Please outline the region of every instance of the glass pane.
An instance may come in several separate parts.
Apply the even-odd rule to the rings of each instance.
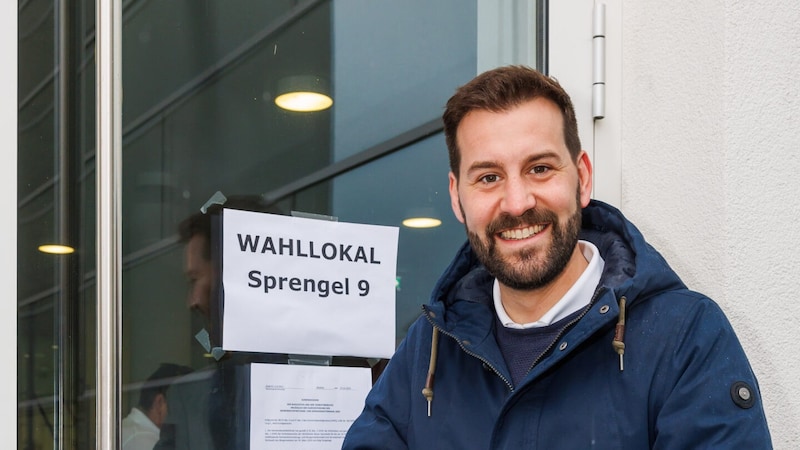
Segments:
[[[457,87],[475,75],[477,60],[477,2],[452,0],[431,2],[420,0],[396,2],[360,0],[356,1],[333,2],[333,75],[335,79],[334,160],[342,159],[440,116],[445,102]]]
[[[95,315],[94,310],[94,176],[92,172],[94,91],[92,23],[82,18],[94,16],[93,2],[73,2],[66,6],[51,0],[25,0],[19,2],[18,185],[18,448],[52,448],[57,444],[67,448],[92,448],[94,444]],[[69,254],[45,253],[38,248],[44,244],[63,244],[75,251]]]
[[[326,182],[297,193],[293,200],[293,209],[335,216],[341,221],[395,226],[400,228],[398,247],[396,306],[396,335],[398,342],[405,336],[407,328],[421,314],[421,305],[427,303],[433,286],[465,238],[463,226],[452,213],[448,191],[448,162],[444,134],[439,134]],[[318,190],[333,192],[332,204],[330,208],[307,202],[308,193]],[[401,225],[404,220],[413,217],[423,217],[441,220],[441,225],[429,228],[413,228]]]
[[[287,362],[285,355],[227,354],[217,361],[197,333],[211,328],[210,289],[201,277],[188,284],[186,271],[200,262],[200,274],[209,263],[202,250],[194,258],[192,240],[180,239],[179,228],[217,191],[239,202],[258,200],[265,193],[283,192],[271,211],[298,211],[337,216],[341,221],[400,226],[396,335],[398,343],[426,301],[434,282],[465,235],[449,209],[446,151],[442,135],[398,137],[439,117],[447,97],[476,72],[477,1],[309,0],[207,0],[123,0],[123,109],[122,240],[123,252],[122,377],[123,440],[136,423],[149,426],[160,448],[247,448],[246,366],[249,361]],[[19,0],[19,301],[19,448],[95,448],[95,238],[94,1]],[[290,111],[275,104],[284,89],[305,82],[332,98],[333,106],[314,112]],[[345,167],[338,176],[325,175],[327,168],[393,144],[370,164]],[[414,230],[399,225],[403,218],[420,213],[442,219],[441,227]],[[76,250],[68,255],[45,254],[36,249],[42,243],[66,243]],[[336,357],[331,364],[375,366],[375,376],[382,365],[360,358]]]
[[[239,202],[279,190],[332,164],[376,146],[440,116],[443,104],[455,88],[474,75],[476,64],[476,3],[453,0],[432,3],[423,1],[205,2],[151,0],[142,4],[123,30],[123,251],[123,411],[134,414],[123,423],[123,438],[137,415],[150,411],[155,418],[162,398],[168,407],[159,435],[162,444],[171,439],[177,448],[246,448],[248,417],[245,377],[248,360],[287,362],[286,355],[227,354],[218,362],[202,344],[194,335],[204,329],[214,338],[209,302],[210,287],[203,276],[192,275],[194,284],[186,285],[186,270],[211,270],[208,259],[193,258],[193,244],[181,241],[177,232],[183,220],[195,213],[217,191]],[[448,219],[438,230],[401,230],[397,334],[399,339],[417,314],[438,274],[464,235],[448,210],[446,153],[441,136],[435,136],[332,180],[313,185],[280,200],[272,209],[339,215],[339,220],[398,226],[405,214],[422,207]],[[275,105],[284,86],[309,81],[334,99],[332,107],[314,112],[289,111]],[[370,360],[336,357],[332,364],[369,366]],[[148,389],[155,378],[164,376],[166,392]]]

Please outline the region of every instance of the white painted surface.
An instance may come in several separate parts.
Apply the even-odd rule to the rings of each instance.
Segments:
[[[621,170],[622,92],[624,88],[622,75],[621,52],[624,30],[621,25],[623,0],[561,0],[549,3],[549,74],[557,79],[570,95],[574,104],[582,147],[591,156],[594,172],[593,197],[619,207],[621,202]],[[593,69],[593,18],[595,1],[604,3],[606,11],[605,18],[605,81],[605,118],[594,121],[592,111]]]
[[[799,301],[800,266],[795,257],[800,234],[796,222],[799,215],[794,196],[800,189],[800,157],[796,146],[800,136],[800,96],[797,81],[800,65],[800,4],[794,0],[777,0],[770,2],[744,2],[732,0],[674,1],[640,0],[623,6],[622,183],[622,208],[667,259],[689,286],[714,298],[727,314],[745,348],[759,380],[775,449],[800,449],[800,361]]]
[[[800,302],[795,300],[800,289],[800,264],[793,258],[800,234],[795,220],[800,214],[792,196],[800,190],[800,160],[796,144],[800,139],[800,89],[796,79],[800,69],[800,6],[796,0],[776,0],[768,3],[731,0],[674,1],[643,0],[622,3],[620,19],[613,15],[618,0],[608,0],[610,14],[606,32],[610,58],[614,58],[614,38],[622,43],[618,62],[607,61],[609,87],[618,76],[621,90],[607,93],[607,101],[620,103],[620,120],[613,113],[594,125],[594,137],[585,136],[586,117],[579,124],[585,148],[592,150],[596,181],[595,197],[613,202],[619,191],[621,209],[662,253],[689,286],[710,296],[720,304],[734,326],[758,376],[775,449],[800,449],[800,361]],[[585,81],[591,73],[586,61],[590,34],[574,31],[585,28],[592,0],[564,0],[550,3],[551,22],[550,73],[558,77],[573,96],[579,116],[591,107]],[[618,188],[613,178],[614,169],[621,175]],[[572,19],[579,22],[564,32]],[[609,165],[608,155],[618,160]]]
[[[0,190],[8,203],[5,212],[5,218],[0,223],[0,265],[0,296],[4,301],[0,302],[0,339],[7,352],[0,372],[0,448],[14,448],[17,444],[17,361],[16,352],[17,334],[17,291],[16,287],[17,267],[16,236],[17,222],[17,82],[17,2],[3,2],[0,8],[0,61],[3,61],[4,69],[0,71],[0,99],[4,99],[0,104],[0,158],[3,162],[0,166]]]

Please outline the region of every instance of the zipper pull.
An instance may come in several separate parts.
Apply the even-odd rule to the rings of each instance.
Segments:
[[[623,358],[625,347],[624,338],[626,307],[626,297],[624,296],[619,299],[619,318],[616,326],[614,338],[612,342],[612,346],[619,356],[619,361],[620,371],[624,371],[624,362]]]

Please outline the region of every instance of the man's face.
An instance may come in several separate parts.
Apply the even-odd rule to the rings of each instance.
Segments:
[[[153,423],[159,428],[161,428],[168,415],[168,406],[166,398],[164,393],[160,393],[155,396],[151,410],[147,414]]]
[[[212,267],[210,262],[205,256],[206,252],[207,240],[204,236],[197,234],[190,238],[186,245],[185,254],[185,271],[190,286],[187,298],[187,305],[191,310],[199,312],[207,319],[210,317],[210,294],[212,282]]]
[[[563,137],[563,119],[557,106],[548,99],[537,98],[505,112],[473,111],[465,116],[457,130],[457,140],[461,158],[458,181],[451,172],[449,188],[452,208],[457,218],[465,225],[470,242],[479,259],[501,283],[514,289],[525,290],[538,289],[551,283],[577,255],[576,246],[581,223],[581,209],[589,203],[591,189],[591,165],[584,151],[576,161],[571,158]]]

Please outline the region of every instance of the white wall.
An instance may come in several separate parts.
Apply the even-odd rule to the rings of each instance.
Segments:
[[[0,173],[0,190],[8,203],[4,213],[5,217],[0,226],[0,296],[3,300],[0,304],[0,340],[7,352],[0,370],[0,433],[0,448],[15,448],[17,439],[17,365],[16,352],[10,349],[16,348],[17,336],[16,246],[17,154],[17,2],[2,2],[0,9],[0,60],[4,65],[4,69],[0,71],[0,99],[13,99],[0,102]]]
[[[758,376],[775,449],[800,449],[800,323],[800,264],[796,255],[800,240],[799,213],[793,197],[800,189],[800,158],[797,146],[800,136],[800,1],[750,2],[731,0],[640,0],[623,4],[622,40],[622,209],[664,255],[689,286],[717,300],[732,322]]]

